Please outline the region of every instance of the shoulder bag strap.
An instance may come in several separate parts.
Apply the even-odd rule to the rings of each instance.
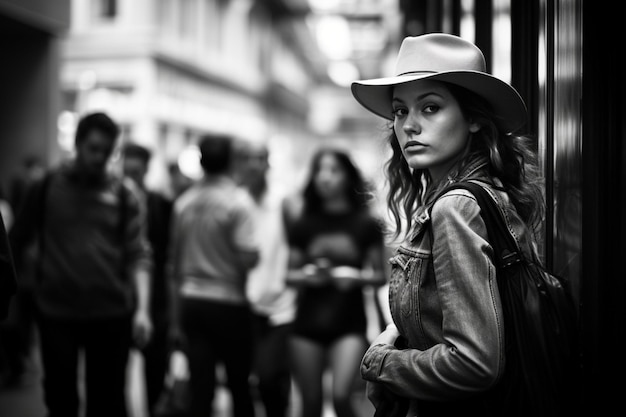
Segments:
[[[513,237],[509,231],[502,214],[497,204],[488,192],[481,185],[471,182],[460,182],[447,187],[442,193],[442,195],[453,189],[465,189],[471,192],[476,199],[481,209],[480,213],[486,226],[490,243],[494,249],[500,267],[507,267],[512,265],[521,261],[522,257],[518,250],[517,245]]]

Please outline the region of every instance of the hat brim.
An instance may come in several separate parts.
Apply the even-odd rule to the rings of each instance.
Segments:
[[[352,83],[351,90],[354,97],[361,105],[373,113],[386,119],[393,120],[392,101],[392,90],[397,85],[425,79],[440,81],[460,86],[475,93],[486,100],[491,106],[496,116],[496,124],[507,133],[516,131],[526,123],[527,111],[524,101],[516,90],[504,81],[485,73],[476,71],[450,71],[446,72],[412,74],[366,80],[360,80]]]

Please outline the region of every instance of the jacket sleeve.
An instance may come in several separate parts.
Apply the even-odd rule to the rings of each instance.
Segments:
[[[389,345],[372,346],[362,360],[362,374],[365,379],[383,384],[393,392],[404,397],[438,401],[463,399],[472,394],[489,389],[500,378],[504,365],[504,339],[501,307],[498,292],[491,248],[486,240],[486,227],[481,217],[477,203],[470,195],[453,191],[439,199],[432,210],[433,247],[432,252],[437,291],[442,311],[441,341],[426,350],[410,348],[402,350]]]

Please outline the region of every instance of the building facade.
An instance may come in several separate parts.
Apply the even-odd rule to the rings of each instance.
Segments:
[[[0,67],[0,112],[2,116],[0,126],[0,178],[1,186],[5,187],[13,174],[19,170],[21,164],[26,157],[34,156],[43,162],[60,157],[60,149],[56,144],[57,118],[60,107],[58,91],[59,85],[60,42],[69,28],[70,8],[70,0],[0,0],[0,52],[3,63]]]
[[[252,0],[130,0],[71,1],[71,28],[63,46],[63,61],[61,69],[62,111],[60,118],[59,143],[62,148],[71,151],[73,131],[77,118],[87,112],[104,110],[122,125],[122,141],[136,141],[152,149],[155,156],[149,179],[154,185],[163,184],[167,165],[176,162],[192,148],[200,135],[207,133],[229,133],[241,139],[278,141],[283,137],[309,144],[313,135],[307,124],[308,111],[307,92],[314,82],[305,65],[288,46],[272,9]],[[192,176],[198,169],[183,163],[182,169]]]

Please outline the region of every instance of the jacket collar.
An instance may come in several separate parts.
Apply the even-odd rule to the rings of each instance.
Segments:
[[[451,171],[446,180],[442,181],[431,189],[424,198],[425,203],[417,209],[414,224],[409,235],[411,241],[415,240],[421,233],[430,221],[430,212],[432,207],[440,196],[445,193],[448,186],[455,183],[470,180],[481,180],[485,182],[491,183],[492,181],[489,176],[488,171],[488,158],[483,156],[478,156],[471,159],[458,170],[455,169]]]

